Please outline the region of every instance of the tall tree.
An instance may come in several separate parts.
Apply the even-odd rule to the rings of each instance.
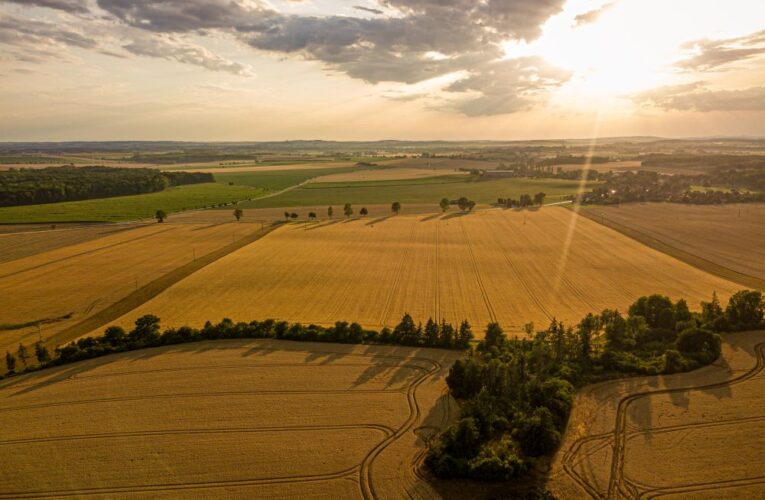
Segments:
[[[167,215],[165,211],[160,209],[155,212],[155,218],[158,222],[159,223],[163,223],[166,218],[167,218]]]
[[[28,364],[29,355],[28,350],[22,343],[20,343],[17,350],[17,355],[24,365],[25,368],[27,368]]]
[[[539,206],[543,205],[546,195],[544,192],[539,192],[534,195],[533,202],[535,205],[539,205]]]
[[[392,203],[391,208],[392,212],[393,212],[397,215],[398,215],[401,209],[401,203],[397,201],[396,201]]]
[[[360,211],[360,215],[363,216],[364,216],[368,215],[368,211],[366,207],[363,207]]]
[[[48,350],[40,341],[35,344],[35,356],[40,364],[50,361],[50,355]]]
[[[240,221],[243,215],[243,210],[239,208],[238,208],[233,211],[233,214],[237,221]]]
[[[333,217],[333,212],[334,214],[333,207],[331,206],[329,206],[327,210],[327,214],[330,219]]]
[[[440,202],[439,201],[439,205],[442,210],[442,212],[446,212],[448,209],[450,205],[450,200],[447,198],[442,198]]]
[[[7,350],[6,354],[5,359],[8,372],[14,372],[15,370],[16,364],[16,360],[14,356],[9,352]]]
[[[346,203],[344,206],[344,214],[346,217],[350,217],[353,213],[353,211],[352,207],[350,203]]]

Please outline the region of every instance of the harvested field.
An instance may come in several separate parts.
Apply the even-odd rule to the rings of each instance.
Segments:
[[[591,207],[583,210],[582,214],[635,238],[639,241],[676,257],[704,270],[738,282],[745,286],[765,290],[765,204],[745,204],[717,206],[706,206],[660,203],[628,204],[611,207]]]
[[[148,225],[114,233],[95,239],[39,253],[0,264],[0,294],[3,298],[3,306],[0,310],[0,325],[14,325],[71,315],[69,319],[47,324],[42,327],[41,335],[46,339],[88,317],[95,315],[156,279],[180,267],[262,231],[262,224],[228,223],[211,225],[166,223]],[[5,330],[0,337],[0,350],[12,349],[21,341],[28,343],[36,341],[38,334],[37,327]]]
[[[598,163],[594,163],[589,166],[589,170],[594,170],[599,172],[641,170],[641,161],[610,161],[612,162]],[[562,164],[560,165],[555,165],[554,169],[561,168],[566,171],[575,170],[582,170],[585,166],[581,164]]]
[[[456,403],[446,394],[445,374],[459,353],[438,350],[375,346],[350,346],[270,341],[218,341],[167,347],[121,354],[52,369],[0,382],[0,428],[4,429],[0,444],[7,453],[0,471],[1,498],[33,498],[55,496],[211,496],[231,498],[271,497],[352,498],[433,498],[434,492],[417,472],[427,439],[457,415]]]
[[[201,326],[206,320],[217,321],[226,316],[238,322],[270,318],[327,325],[339,320],[356,321],[369,328],[395,325],[406,311],[422,322],[431,317],[457,322],[467,318],[479,331],[490,321],[497,321],[510,331],[519,332],[527,321],[546,326],[553,317],[571,324],[590,312],[615,307],[623,310],[639,296],[660,292],[675,298],[685,297],[693,306],[716,290],[724,301],[739,286],[700,271],[563,208],[551,207],[533,211],[486,210],[470,214],[386,217],[288,225],[184,279],[116,322],[128,328],[138,316],[151,313],[161,317],[165,326]]]
[[[294,170],[308,170],[332,168],[350,168],[355,166],[357,162],[342,162],[316,161],[318,162],[277,164],[270,164],[260,165],[256,163],[247,163],[235,166],[222,166],[217,163],[190,165],[181,167],[161,168],[167,170],[186,170],[194,172],[207,172],[215,174],[232,173],[259,172],[287,171]]]
[[[721,359],[709,366],[689,373],[662,377],[644,377],[603,383],[585,388],[577,396],[562,447],[556,455],[549,487],[561,498],[705,498],[761,498],[765,482],[765,441],[761,432],[765,403],[761,395],[765,387],[765,332],[727,334]]]
[[[0,230],[0,263],[34,255],[40,253],[75,244],[82,243],[115,233],[135,228],[135,224],[114,225],[110,224],[96,224],[87,226],[71,227],[64,227],[52,229],[50,224],[34,229],[28,226],[15,231],[11,230],[13,226],[3,226],[7,231]]]
[[[452,171],[434,168],[430,169],[424,168],[378,168],[380,169],[362,170],[353,172],[333,174],[316,178],[312,182],[320,183],[325,182],[347,182],[370,181],[398,180],[427,178],[432,177],[440,177],[446,175],[462,175],[467,176],[468,172]]]

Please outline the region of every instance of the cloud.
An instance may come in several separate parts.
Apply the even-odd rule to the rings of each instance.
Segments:
[[[385,13],[381,10],[367,7],[356,5],[352,7],[357,10],[363,11],[377,15],[382,15]]]
[[[44,7],[64,11],[70,13],[83,14],[89,12],[89,9],[83,0],[2,0],[3,2],[21,4],[25,6],[33,6]]]
[[[765,111],[765,87],[755,87],[738,90],[711,90],[705,87],[703,81],[691,84],[663,87],[633,96],[634,100],[640,104],[653,106],[665,110],[691,111],[702,112],[725,111]]]
[[[685,70],[696,71],[705,71],[716,70],[733,63],[747,60],[765,53],[765,31],[760,31],[743,37],[719,40],[698,40],[687,43],[684,48],[694,51],[696,55],[678,62],[676,66]]]
[[[223,71],[238,75],[245,76],[251,74],[248,67],[239,63],[228,60],[214,54],[202,47],[172,39],[153,36],[134,40],[122,48],[135,55],[160,58],[201,67],[214,71]]]
[[[255,49],[321,62],[328,71],[340,72],[371,83],[392,82],[411,84],[459,72],[470,72],[472,76],[458,85],[452,86],[446,91],[470,94],[474,105],[463,102],[464,113],[475,114],[508,112],[537,103],[545,85],[521,81],[535,71],[533,67],[497,61],[503,56],[502,43],[509,39],[532,39],[540,34],[541,26],[548,18],[561,10],[564,0],[377,0],[381,9],[355,5],[359,9],[377,15],[373,17],[287,15],[276,11],[264,0],[94,0],[99,9],[94,15],[106,15],[127,32],[121,35],[130,42],[121,46],[134,55],[157,57],[233,74],[247,74],[247,66],[214,55],[202,47],[184,42],[184,35],[224,34]],[[74,0],[31,0],[37,3],[67,5],[71,9],[83,4]],[[154,36],[136,36],[138,32],[151,32]],[[110,52],[107,47],[92,47],[96,50]],[[433,59],[434,52],[443,56]],[[73,46],[77,41],[63,42]]]
[[[0,43],[16,49],[11,55],[17,61],[38,63],[61,56],[63,47],[67,46],[85,49],[98,49],[98,43],[92,39],[78,32],[60,28],[57,24],[39,21],[10,17],[2,17],[0,21]]]
[[[177,33],[212,29],[249,31],[267,28],[262,22],[277,13],[259,5],[251,6],[234,0],[97,0],[98,6],[129,25],[149,31]]]
[[[505,114],[528,110],[535,106],[551,91],[568,81],[572,75],[547,63],[539,57],[525,57],[488,63],[468,77],[456,81],[447,88],[448,92],[472,93],[473,97],[462,98],[452,106],[468,116],[476,116]]]
[[[617,2],[611,2],[604,5],[597,9],[591,10],[582,14],[575,16],[575,22],[576,26],[579,26],[593,23],[597,21],[603,13],[612,8]]]

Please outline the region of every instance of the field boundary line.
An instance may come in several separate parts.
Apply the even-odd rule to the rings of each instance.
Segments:
[[[97,313],[64,330],[53,335],[46,340],[47,344],[56,346],[88,333],[115,320],[133,310],[161,293],[171,286],[194,273],[233,252],[253,243],[281,226],[281,222],[244,237],[236,241],[185,264],[155,279]]]
[[[586,218],[620,233],[653,249],[675,258],[698,269],[721,278],[737,283],[743,286],[765,291],[765,279],[760,278],[739,272],[676,247],[644,232],[621,224],[599,215],[582,209],[579,214]]]

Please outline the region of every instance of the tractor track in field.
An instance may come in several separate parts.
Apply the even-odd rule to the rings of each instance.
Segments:
[[[0,499],[48,498],[53,497],[85,497],[93,495],[113,495],[121,493],[144,493],[202,489],[265,485],[291,483],[318,482],[348,477],[358,472],[359,466],[355,466],[333,473],[297,476],[286,476],[277,478],[259,479],[239,479],[212,481],[169,483],[150,485],[142,485],[118,487],[101,487],[60,490],[42,490],[27,492],[18,492],[0,493]]]
[[[339,389],[335,390],[267,390],[200,392],[182,393],[171,393],[142,396],[118,396],[106,398],[99,398],[43,403],[11,407],[0,408],[0,413],[24,410],[86,404],[93,404],[119,402],[174,399],[213,397],[242,396],[277,395],[304,395],[321,394],[344,395],[367,394],[387,394],[404,393],[403,389],[387,390]]]
[[[765,369],[765,341],[754,345],[756,361],[754,366],[743,374],[723,381],[700,385],[644,391],[628,395],[619,400],[614,431],[597,435],[584,437],[573,442],[563,457],[563,468],[566,474],[587,492],[591,498],[598,499],[602,498],[615,499],[620,495],[629,498],[651,498],[665,494],[684,491],[684,488],[694,488],[690,491],[730,487],[727,485],[738,481],[722,481],[699,484],[679,485],[666,488],[653,489],[640,493],[634,485],[623,477],[625,448],[627,440],[633,435],[645,432],[644,430],[627,432],[627,410],[632,403],[641,398],[654,395],[679,393],[722,388],[743,383],[757,376]],[[611,469],[606,495],[599,491],[575,470],[578,454],[584,444],[603,439],[604,444],[596,449],[609,445],[613,446]],[[725,425],[728,421],[693,423],[654,429],[657,432],[667,432],[700,426]],[[757,421],[765,417],[749,417],[741,420]],[[750,480],[756,480],[755,484],[765,480],[758,477]]]
[[[374,460],[390,445],[410,430],[419,419],[421,415],[421,411],[416,399],[416,389],[428,378],[442,369],[442,365],[436,361],[432,360],[426,360],[432,364],[432,368],[423,374],[409,385],[406,392],[409,409],[409,414],[405,422],[397,429],[395,433],[387,438],[372,449],[366,456],[362,462],[359,476],[361,493],[364,499],[368,500],[380,498],[376,493],[372,478],[372,469]]]
[[[437,220],[435,226],[435,257],[434,266],[435,270],[434,289],[434,315],[436,323],[440,323],[440,297],[439,274],[439,225]]]
[[[74,435],[66,435],[32,438],[26,438],[0,441],[0,446],[54,442],[65,441],[71,441],[143,437],[156,437],[176,435],[194,435],[217,434],[248,433],[317,431],[364,429],[378,430],[387,436],[393,435],[394,430],[386,425],[378,424],[348,424],[344,425],[326,425],[292,426],[254,427],[224,428],[201,428],[134,431]]]
[[[385,321],[389,314],[395,295],[400,283],[406,261],[406,259],[410,252],[410,248],[408,245],[402,252],[394,277],[394,280],[389,290],[389,292],[381,314],[379,323],[385,327]],[[415,233],[416,226],[413,224],[407,241],[412,241]]]
[[[178,227],[171,227],[166,229],[137,237],[88,250],[49,261],[33,266],[2,275],[0,275],[0,279],[6,278],[45,267],[79,257],[124,245],[163,234],[164,233],[178,229]],[[138,226],[142,228],[146,226]]]
[[[460,226],[464,235],[467,247],[471,260],[471,262],[475,275],[481,294],[483,300],[492,322],[496,323],[498,322],[497,317],[489,298],[479,270],[477,260],[468,234],[464,224],[464,221],[460,219]]]
[[[257,231],[182,265],[142,286],[116,302],[75,324],[49,337],[45,342],[54,347],[77,338],[101,327],[129,312],[155,297],[168,288],[197,271],[222,258],[264,237],[281,226],[281,222]]]

